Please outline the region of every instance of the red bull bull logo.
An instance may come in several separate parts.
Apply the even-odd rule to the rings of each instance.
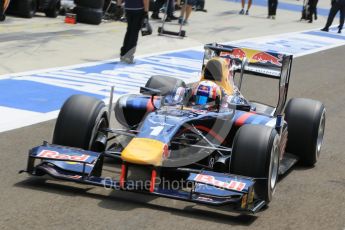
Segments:
[[[236,48],[231,52],[222,52],[220,53],[220,57],[225,58],[238,59],[242,60],[245,56],[246,58],[246,54],[242,49]]]
[[[280,55],[277,57],[274,56],[265,52],[259,52],[251,57],[251,61],[256,61],[262,63],[270,63],[277,66],[282,66],[281,60],[282,62],[282,56]]]
[[[246,58],[246,54],[242,49],[236,48],[234,49],[233,50],[230,55],[231,58],[235,59],[239,59],[242,60],[245,56]]]

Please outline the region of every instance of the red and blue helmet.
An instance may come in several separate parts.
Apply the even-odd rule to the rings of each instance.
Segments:
[[[193,100],[196,106],[197,105],[204,105],[208,104],[213,103],[213,102],[218,104],[221,100],[222,96],[222,88],[212,81],[208,81],[206,80],[198,83],[193,92]]]

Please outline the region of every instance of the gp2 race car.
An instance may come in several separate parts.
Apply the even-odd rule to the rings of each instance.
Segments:
[[[293,98],[286,104],[292,61],[292,56],[283,54],[217,44],[206,44],[200,81],[208,81],[216,84],[233,98],[226,104],[218,103],[211,107],[204,107],[190,103],[195,92],[180,79],[162,76],[152,76],[140,90],[140,94],[125,95],[119,98],[114,107],[116,121],[126,128],[120,129],[109,129],[109,119],[113,109],[111,102],[108,110],[103,101],[88,96],[80,95],[71,96],[63,105],[56,122],[52,144],[45,143],[30,150],[26,170],[21,171],[36,176],[48,175],[57,179],[127,191],[144,193],[169,198],[216,206],[228,206],[234,211],[255,214],[270,202],[274,193],[279,175],[283,175],[296,163],[307,166],[313,166],[319,158],[325,127],[325,108],[322,103],[311,99]],[[261,103],[244,99],[240,92],[242,81],[245,74],[276,79],[279,83],[279,96],[277,106],[271,106]],[[111,175],[107,178],[103,169],[108,158],[117,160],[121,172],[119,176]],[[232,79],[236,77],[240,82],[234,85]]]

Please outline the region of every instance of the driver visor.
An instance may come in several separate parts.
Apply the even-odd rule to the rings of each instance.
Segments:
[[[207,96],[201,96],[197,95],[195,99],[195,104],[198,105],[203,105],[207,104],[208,98]]]

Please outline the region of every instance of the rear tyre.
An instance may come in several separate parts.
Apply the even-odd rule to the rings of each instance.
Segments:
[[[55,127],[53,135],[53,144],[56,144],[65,146],[81,148],[86,150],[103,151],[105,146],[99,146],[95,141],[98,134],[101,130],[109,127],[109,121],[108,116],[104,102],[95,98],[83,95],[74,95],[66,100],[60,111]]]
[[[35,0],[22,0],[17,2],[18,6],[18,15],[25,18],[31,18],[36,14],[37,8],[37,1]]]
[[[78,6],[74,8],[74,12],[76,13],[77,17],[77,22],[90,24],[95,25],[99,25],[102,21],[103,16],[103,12],[102,9],[94,9]]]
[[[279,136],[275,129],[269,127],[256,125],[243,125],[237,132],[234,139],[230,164],[230,173],[257,178],[261,178],[256,180],[254,189],[257,198],[264,200],[268,203],[270,202],[274,193],[278,179],[279,159]]]
[[[326,118],[326,114],[324,105],[321,102],[309,99],[301,98],[294,98],[289,101],[285,109],[285,119],[288,125],[288,138],[286,150],[288,152],[297,155],[300,159],[300,163],[305,166],[313,166],[317,161],[320,155],[322,145],[323,141]]]

